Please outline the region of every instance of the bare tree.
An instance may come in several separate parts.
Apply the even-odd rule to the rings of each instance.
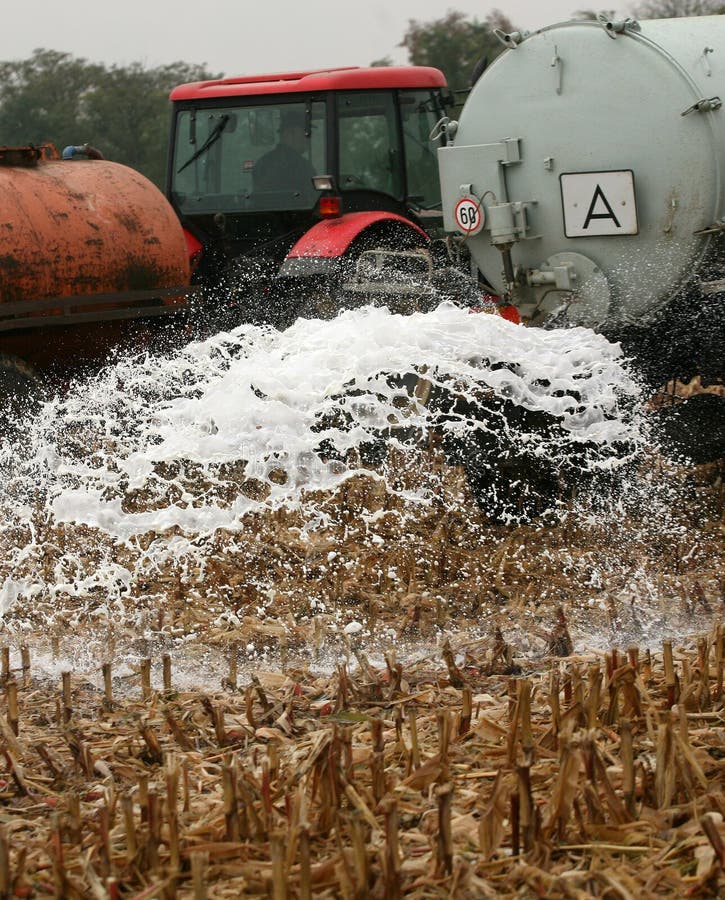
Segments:
[[[636,5],[631,9],[634,15],[642,19],[669,18],[693,16],[700,16],[720,14],[725,13],[725,3],[721,0],[643,0],[645,1]]]
[[[504,50],[504,46],[494,34],[494,30],[509,32],[517,30],[505,14],[496,9],[491,12],[482,23],[475,18],[470,19],[461,11],[449,10],[445,16],[436,20],[423,22],[409,19],[408,28],[400,45],[407,49],[410,62],[417,65],[432,65],[443,70],[452,89],[463,89],[470,85],[472,72],[478,72]]]
[[[495,8],[487,15],[485,21],[491,30],[497,29],[502,31],[505,33],[510,33],[516,30],[516,27],[508,17],[502,10]]]
[[[604,10],[582,9],[572,13],[572,19],[577,20],[596,21],[600,15],[602,15],[609,19],[616,19],[615,10]]]

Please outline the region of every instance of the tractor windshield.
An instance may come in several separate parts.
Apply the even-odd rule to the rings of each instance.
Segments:
[[[271,105],[182,109],[177,113],[171,189],[173,199],[183,214],[311,209],[318,197],[312,182],[313,175],[325,173],[325,104],[321,102],[298,102]]]

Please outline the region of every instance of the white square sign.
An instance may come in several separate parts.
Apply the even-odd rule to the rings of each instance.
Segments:
[[[571,173],[560,175],[565,234],[569,237],[634,235],[638,233],[638,227],[633,174],[631,170],[618,171]]]

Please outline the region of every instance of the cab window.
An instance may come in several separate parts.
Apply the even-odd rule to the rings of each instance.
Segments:
[[[403,198],[402,155],[400,150],[394,98],[391,93],[357,91],[337,95],[337,106],[339,141],[338,153],[339,165],[339,183],[342,190],[367,190],[385,193],[399,199]]]
[[[440,207],[441,197],[436,154],[438,143],[430,142],[430,135],[442,114],[436,95],[430,91],[400,91],[400,103],[405,156],[407,198],[414,204],[427,209]]]

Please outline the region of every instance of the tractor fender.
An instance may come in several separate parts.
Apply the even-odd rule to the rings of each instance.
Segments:
[[[322,220],[309,229],[291,248],[280,269],[279,274],[285,276],[303,276],[329,273],[334,268],[356,238],[373,226],[389,223],[399,223],[414,232],[427,243],[430,239],[424,230],[407,218],[391,212],[381,211],[365,211],[345,214],[338,218]]]

